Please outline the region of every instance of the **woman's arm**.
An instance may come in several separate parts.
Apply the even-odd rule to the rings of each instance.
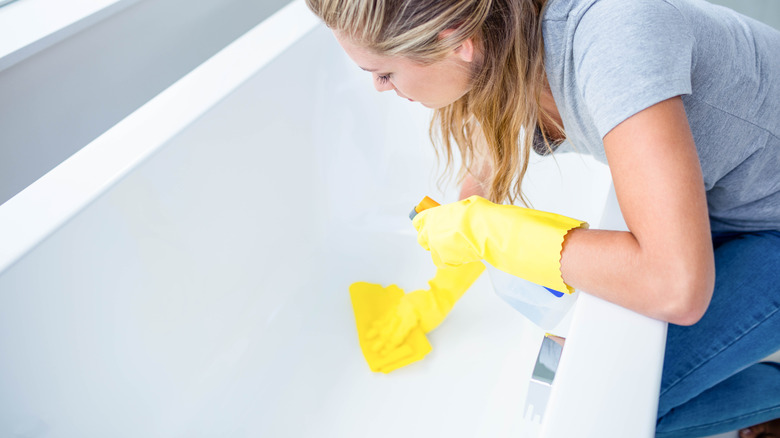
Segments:
[[[620,207],[630,232],[575,229],[567,235],[562,253],[561,268],[564,281],[571,286],[651,317],[682,325],[690,325],[699,320],[708,306],[714,286],[714,263],[706,199],[699,161],[681,98],[675,97],[652,106],[622,122],[604,137],[604,144]]]
[[[492,168],[489,157],[487,155],[487,147],[485,139],[480,129],[476,129],[472,138],[475,148],[475,162],[471,169],[476,173],[467,173],[461,185],[461,189],[459,199],[462,200],[474,195],[485,197],[488,190],[489,179],[492,172]]]
[[[458,199],[462,200],[474,195],[485,197],[486,191],[484,185],[479,178],[471,174],[467,174],[462,182],[460,194]]]

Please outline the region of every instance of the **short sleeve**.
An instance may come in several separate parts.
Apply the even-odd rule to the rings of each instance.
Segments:
[[[692,89],[691,78],[694,40],[687,21],[675,7],[663,0],[602,0],[595,2],[583,13],[574,33],[573,53],[576,84],[601,138],[619,124],[633,115],[661,101],[680,95],[690,94]]]

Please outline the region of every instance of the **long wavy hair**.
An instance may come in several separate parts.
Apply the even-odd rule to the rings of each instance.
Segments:
[[[444,150],[448,170],[453,164],[453,142],[459,148],[462,166],[457,175],[460,181],[468,174],[479,176],[480,172],[473,169],[480,156],[487,161],[492,171],[488,179],[481,182],[488,198],[494,202],[527,203],[520,188],[527,167],[536,127],[540,127],[545,142],[550,148],[544,126],[553,126],[562,132],[562,128],[540,107],[540,96],[545,85],[544,54],[541,19],[546,0],[306,0],[307,5],[329,28],[346,34],[357,43],[379,55],[404,57],[424,65],[438,61],[470,37],[481,50],[481,60],[472,73],[472,85],[470,91],[449,106],[435,110],[430,132],[433,142]],[[477,151],[480,139],[487,147],[485,151]]]

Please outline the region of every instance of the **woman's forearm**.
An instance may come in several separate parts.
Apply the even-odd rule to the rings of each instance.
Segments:
[[[561,261],[561,270],[564,281],[571,286],[647,316],[681,325],[690,325],[699,320],[707,307],[711,293],[713,272],[710,264],[698,262],[693,256],[687,259],[685,255],[663,254],[642,247],[632,233],[620,231],[574,229],[567,234],[563,247]]]
[[[651,298],[647,294],[661,294],[660,289],[642,285],[645,270],[641,269],[639,246],[632,234],[628,232],[599,230],[575,229],[569,232],[565,238],[561,256],[561,271],[564,281],[572,286],[652,317],[663,319],[663,309],[655,309],[648,304],[660,301],[658,296]],[[638,292],[646,288],[649,292]]]
[[[464,178],[462,183],[460,192],[459,199],[462,200],[475,195],[485,197],[485,192],[483,184],[478,181],[475,177],[468,173]]]

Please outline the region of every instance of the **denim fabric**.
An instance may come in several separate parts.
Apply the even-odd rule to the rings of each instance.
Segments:
[[[780,364],[758,362],[780,349],[780,230],[748,233],[713,233],[713,242],[715,250],[716,282],[711,303],[702,319],[692,326],[669,325],[659,404],[656,438],[683,437],[687,438],[707,436],[739,429],[780,417]]]

